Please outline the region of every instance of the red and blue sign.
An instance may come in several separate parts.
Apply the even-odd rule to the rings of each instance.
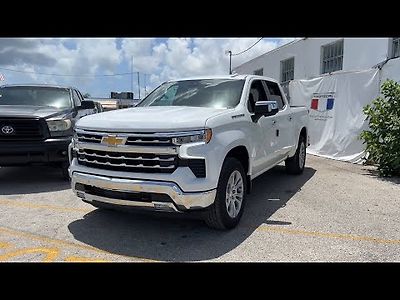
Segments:
[[[313,98],[311,101],[311,109],[319,111],[323,111],[332,110],[334,106],[334,98],[325,98],[327,99],[319,98]]]

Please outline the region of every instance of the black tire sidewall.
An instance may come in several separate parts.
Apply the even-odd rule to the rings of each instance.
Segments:
[[[228,157],[225,161],[222,168],[217,190],[217,194],[215,203],[218,214],[220,217],[223,224],[226,228],[232,228],[236,226],[242,216],[245,204],[247,189],[246,180],[246,176],[242,165],[237,159]],[[239,171],[242,177],[244,189],[243,198],[239,214],[235,218],[231,218],[228,214],[226,206],[226,189],[228,181],[231,175],[235,170]]]
[[[299,140],[298,151],[297,156],[297,160],[296,162],[298,166],[299,170],[299,171],[303,171],[305,167],[306,157],[306,142],[304,137],[302,135]],[[304,158],[304,162],[302,166],[300,168],[299,162],[300,164],[300,152],[301,144],[304,144],[305,152]]]

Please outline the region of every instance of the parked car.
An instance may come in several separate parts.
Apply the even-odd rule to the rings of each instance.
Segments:
[[[72,139],[74,123],[82,117],[95,112],[95,107],[93,101],[84,101],[82,94],[76,88],[46,85],[5,85],[0,87],[0,167],[39,164],[51,164],[60,166],[64,177],[69,179],[68,170],[68,146]]]
[[[305,107],[290,107],[279,83],[271,78],[252,75],[233,76],[206,77],[175,80],[163,83],[134,108],[108,112],[87,117],[77,122],[75,136],[70,146],[70,174],[72,178],[72,189],[82,200],[98,207],[120,208],[130,207],[183,213],[193,211],[199,212],[209,226],[220,229],[234,228],[241,218],[245,204],[246,194],[250,192],[252,180],[284,160],[287,171],[293,174],[302,174],[306,159],[308,111]]]

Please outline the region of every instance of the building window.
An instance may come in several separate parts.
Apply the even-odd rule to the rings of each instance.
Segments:
[[[392,41],[392,58],[399,57],[400,55],[400,38],[393,38]]]
[[[255,75],[263,76],[263,68],[259,69],[258,69],[253,72],[254,76]]]
[[[343,40],[342,40],[326,45],[322,46],[322,74],[342,70],[343,66]]]
[[[281,61],[281,75],[280,79],[281,83],[284,83],[289,82],[289,81],[294,79],[294,57]]]

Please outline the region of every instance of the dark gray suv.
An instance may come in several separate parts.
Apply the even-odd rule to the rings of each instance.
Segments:
[[[68,179],[68,146],[72,138],[74,125],[77,120],[85,116],[96,112],[95,104],[91,101],[84,100],[83,96],[77,88],[48,85],[5,85],[0,87],[0,166],[11,166],[41,164],[51,164],[60,166],[64,177]]]

